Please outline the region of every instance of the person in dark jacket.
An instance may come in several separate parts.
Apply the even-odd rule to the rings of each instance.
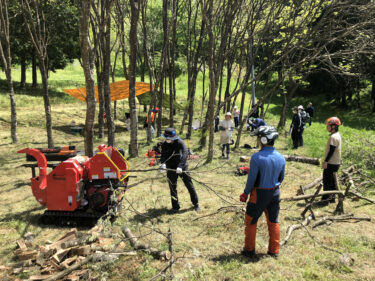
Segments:
[[[270,126],[261,126],[250,134],[257,136],[257,140],[261,147],[260,151],[252,155],[250,162],[250,169],[244,191],[240,196],[240,202],[246,202],[250,194],[250,199],[247,204],[245,218],[245,241],[243,250],[241,254],[248,257],[255,258],[255,249],[257,222],[262,213],[265,212],[268,227],[269,237],[268,255],[278,257],[280,246],[280,230],[278,218],[280,207],[280,191],[279,187],[284,179],[285,169],[285,159],[274,147],[274,141],[278,138],[278,134],[275,128]]]
[[[289,132],[291,131],[291,136],[293,143],[293,149],[297,149],[298,148],[298,144],[300,128],[302,124],[300,114],[298,113],[298,109],[297,107],[293,107],[292,112],[293,110],[293,116],[292,121]]]
[[[312,102],[309,102],[306,108],[306,112],[309,114],[309,118],[308,121],[310,127],[311,125],[312,119],[314,115],[314,107],[312,106]]]
[[[191,179],[188,169],[187,160],[189,153],[186,145],[184,141],[178,137],[174,128],[167,128],[162,136],[166,140],[161,144],[160,170],[163,174],[167,170],[167,177],[170,189],[172,208],[171,213],[177,213],[180,208],[178,200],[177,187],[177,180],[180,175],[185,185],[189,192],[191,201],[194,206],[195,211],[200,212],[200,207],[198,201],[198,197]]]

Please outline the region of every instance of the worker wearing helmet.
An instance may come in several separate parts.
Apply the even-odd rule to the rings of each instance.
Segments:
[[[193,184],[188,170],[188,166],[186,162],[189,154],[188,150],[184,141],[178,137],[174,128],[167,128],[162,136],[165,140],[161,146],[161,151],[160,162],[162,163],[160,166],[160,172],[164,173],[168,169],[167,173],[167,177],[170,189],[172,208],[171,213],[177,213],[180,208],[178,200],[177,187],[177,180],[180,175],[185,185],[189,192],[191,201],[194,206],[195,211],[199,212],[200,209],[198,201],[198,197]]]
[[[250,134],[257,136],[257,140],[261,147],[260,151],[252,155],[250,162],[250,169],[246,185],[244,191],[240,197],[240,201],[246,202],[250,193],[250,198],[247,204],[245,219],[245,245],[241,254],[248,257],[255,257],[255,248],[257,221],[263,212],[265,212],[268,226],[269,236],[269,241],[268,254],[274,257],[278,257],[280,246],[280,230],[278,220],[278,215],[280,207],[280,192],[279,187],[284,178],[285,168],[285,159],[274,147],[274,142],[277,138],[278,134],[275,128],[270,126],[261,126]]]
[[[325,154],[325,159],[322,166],[323,170],[323,190],[326,191],[333,190],[337,189],[335,182],[333,173],[337,172],[340,166],[341,162],[341,145],[342,141],[340,133],[338,132],[341,122],[339,118],[335,117],[327,118],[326,124],[326,128],[330,135],[326,145]],[[335,203],[335,195],[327,195],[322,197],[322,203],[324,204]]]

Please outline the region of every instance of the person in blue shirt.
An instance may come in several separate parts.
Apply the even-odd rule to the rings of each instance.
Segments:
[[[252,133],[253,131],[261,126],[265,126],[267,125],[265,121],[263,119],[259,118],[250,117],[248,123],[248,131],[251,128]]]
[[[278,257],[280,246],[280,229],[278,221],[278,216],[280,208],[280,192],[279,187],[284,178],[285,168],[285,159],[274,147],[274,142],[277,138],[278,134],[275,128],[270,126],[262,126],[250,134],[257,136],[258,143],[261,145],[260,151],[252,155],[250,162],[250,169],[246,185],[244,191],[240,196],[240,202],[246,202],[249,195],[251,196],[247,204],[245,218],[245,244],[241,254],[248,257],[256,258],[255,248],[257,221],[264,211],[265,213],[268,225],[269,237],[268,255]]]

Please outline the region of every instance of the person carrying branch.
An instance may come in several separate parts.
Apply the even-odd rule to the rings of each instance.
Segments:
[[[278,257],[280,246],[280,229],[278,220],[278,216],[280,208],[280,192],[279,187],[284,179],[285,167],[285,159],[274,147],[274,141],[278,138],[278,134],[275,128],[271,126],[261,126],[250,134],[258,137],[256,138],[261,147],[260,151],[252,155],[250,162],[250,169],[244,191],[240,196],[240,202],[246,202],[249,195],[251,196],[247,204],[245,218],[245,240],[244,247],[241,254],[247,257],[256,258],[255,249],[257,222],[262,213],[265,212],[268,226],[269,238],[268,254],[274,257]]]
[[[220,143],[222,147],[222,157],[225,157],[224,152],[226,147],[226,159],[229,160],[230,149],[230,145],[232,142],[232,133],[234,128],[234,124],[232,120],[231,121],[232,114],[228,111],[225,115],[225,119],[220,121],[219,125],[220,135]]]
[[[341,122],[339,118],[335,117],[331,117],[326,120],[326,128],[330,135],[326,145],[325,155],[325,159],[322,165],[323,171],[323,191],[337,190],[334,177],[334,173],[337,172],[341,164],[341,144],[342,142],[340,133],[338,132]],[[335,202],[335,195],[323,195],[322,198],[322,204],[327,204]]]
[[[186,145],[184,141],[178,137],[174,128],[167,128],[162,136],[165,140],[161,146],[161,151],[160,162],[161,164],[159,169],[161,173],[167,172],[167,177],[169,185],[171,197],[171,201],[172,205],[171,213],[177,213],[180,208],[178,200],[177,187],[177,181],[178,177],[181,177],[190,195],[190,198],[196,212],[200,212],[200,207],[198,201],[198,197],[191,179],[188,169],[187,160],[189,153]]]

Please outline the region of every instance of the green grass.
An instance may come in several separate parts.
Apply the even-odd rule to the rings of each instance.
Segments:
[[[220,148],[215,134],[215,154],[213,163],[205,164],[206,148],[199,152],[200,160],[190,160],[189,167],[199,167],[191,171],[192,178],[204,183],[194,182],[202,208],[201,215],[192,211],[188,193],[179,179],[178,189],[182,212],[172,216],[167,213],[171,205],[167,179],[156,171],[145,173],[134,173],[129,183],[145,182],[127,191],[122,212],[108,232],[121,238],[121,227],[127,225],[140,240],[164,251],[168,246],[166,238],[150,230],[155,229],[167,232],[170,226],[173,232],[175,255],[178,259],[174,268],[175,280],[371,280],[375,273],[375,234],[373,222],[339,223],[313,229],[308,228],[314,240],[302,229],[295,231],[290,240],[282,249],[278,260],[266,257],[268,239],[267,228],[264,216],[259,220],[257,236],[257,251],[264,256],[260,261],[253,263],[241,257],[239,253],[243,245],[243,214],[219,212],[219,208],[235,204],[242,207],[238,199],[246,182],[246,177],[235,177],[235,166],[247,164],[239,162],[239,156],[244,155],[250,156],[254,151],[242,148],[244,143],[254,145],[256,140],[244,132],[240,148],[231,153],[231,161],[220,160]],[[0,157],[2,186],[0,193],[0,265],[15,261],[14,251],[16,247],[15,241],[29,231],[36,234],[36,244],[44,245],[46,240],[55,240],[65,230],[58,227],[46,227],[38,223],[38,219],[44,210],[34,199],[29,184],[30,170],[19,166],[24,162],[24,156],[15,152],[25,147],[46,147],[46,138],[42,92],[40,88],[32,90],[29,84],[26,90],[20,92],[16,79],[20,74],[15,70],[19,144],[11,144],[10,132],[9,99],[4,81],[0,82]],[[328,134],[323,123],[328,116],[336,115],[344,122],[340,129],[343,139],[343,151],[344,168],[354,163],[371,176],[374,169],[374,135],[373,126],[375,119],[366,106],[361,110],[346,111],[322,100],[322,96],[302,97],[295,100],[292,105],[306,104],[311,99],[318,112],[312,126],[305,129],[305,146],[295,151],[291,150],[291,140],[281,132],[276,144],[277,149],[284,154],[294,154],[322,158]],[[56,146],[69,144],[76,145],[79,150],[83,150],[83,136],[69,134],[67,126],[73,121],[82,126],[85,121],[85,104],[63,93],[62,89],[84,84],[84,78],[79,64],[75,63],[63,71],[53,72],[50,76],[53,129]],[[114,280],[147,280],[166,266],[165,262],[156,260],[146,254],[140,254],[134,257],[124,257],[114,264],[95,264],[90,266],[94,276]],[[308,183],[322,174],[319,166],[288,162],[285,180],[281,188],[283,198],[295,195],[300,186]],[[285,237],[288,226],[300,220],[300,213],[303,208],[300,204],[282,201],[280,215],[281,239]],[[345,210],[358,216],[368,216],[375,219],[375,211],[372,205],[359,201],[346,200],[344,204]],[[142,156],[147,150],[145,130],[139,130],[140,156],[129,161],[132,169],[147,169],[148,159]],[[280,96],[274,96],[266,117],[267,123],[277,126],[282,100]],[[116,145],[127,149],[130,138],[129,133],[123,130],[124,125],[121,119],[116,121]],[[322,248],[320,244],[351,255],[355,261],[354,266],[346,267],[339,262],[339,254]],[[186,77],[178,77],[178,102],[184,103],[187,90]],[[316,209],[318,218],[332,214],[335,205]],[[200,100],[202,85],[200,80],[197,87],[196,114],[200,114]],[[372,185],[359,189],[371,198],[375,198],[375,189]],[[190,146],[197,152],[199,132],[194,130]],[[119,116],[128,110],[127,100],[118,103]],[[176,116],[177,127],[181,124],[182,110]],[[95,146],[107,141],[95,137]],[[221,199],[216,193],[221,194],[228,202]]]

